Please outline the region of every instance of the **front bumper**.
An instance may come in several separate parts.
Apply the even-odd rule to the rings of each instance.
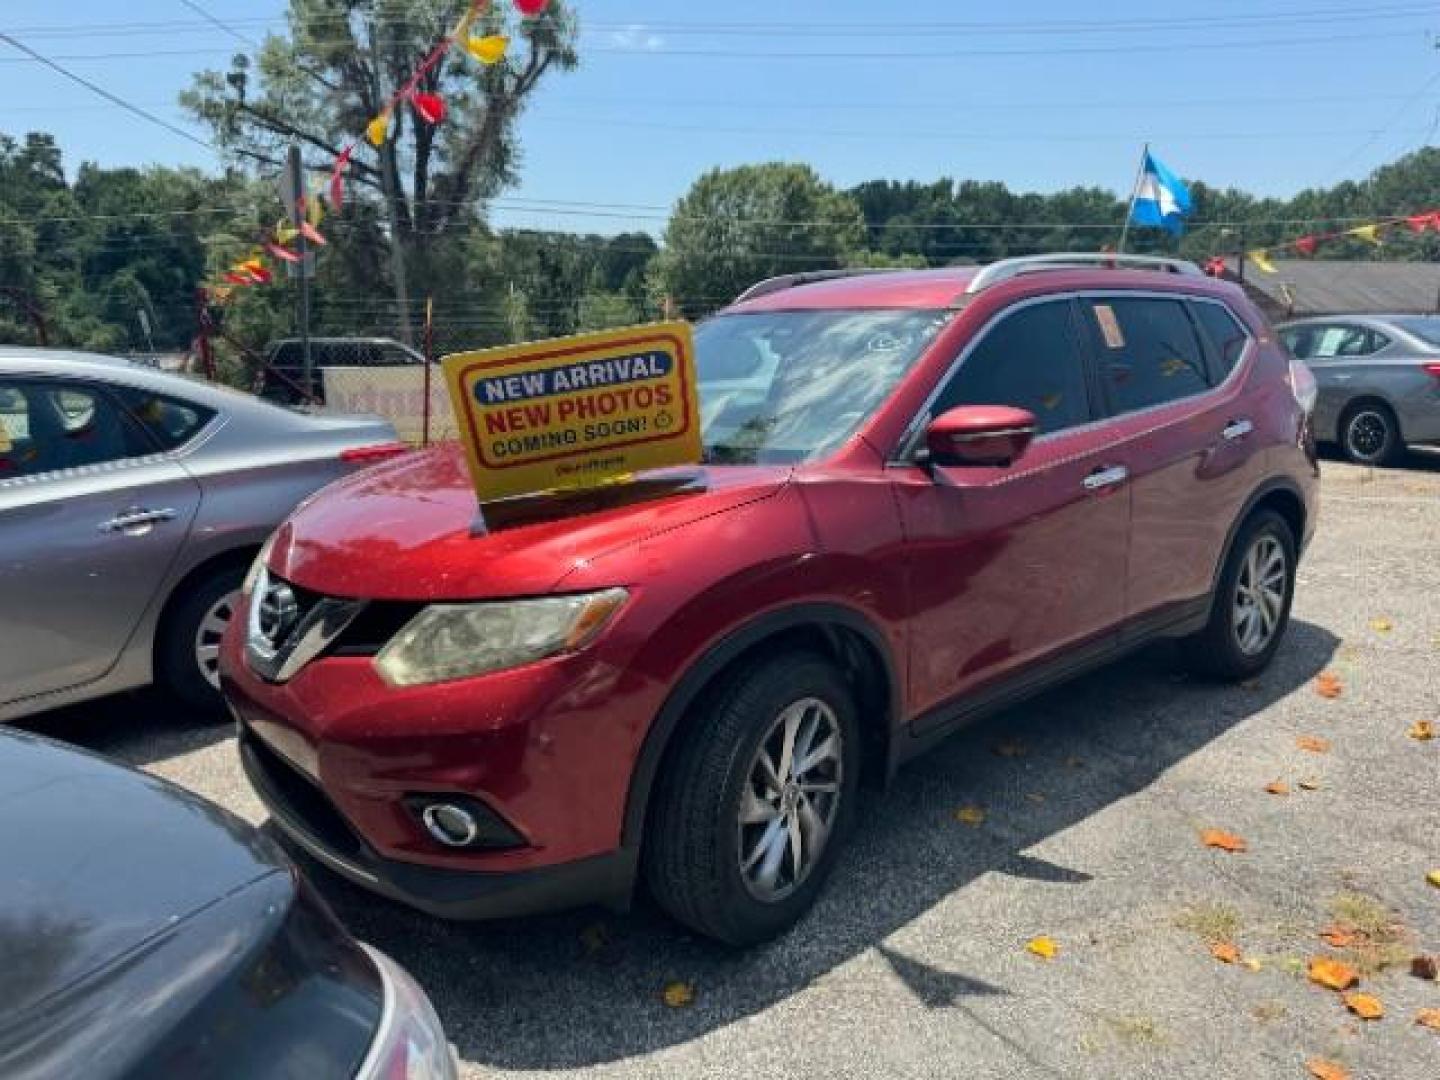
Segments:
[[[636,867],[636,853],[625,848],[572,862],[512,871],[480,871],[442,868],[383,858],[349,825],[318,785],[266,744],[241,721],[238,745],[244,770],[284,838],[328,868],[360,886],[438,917],[459,920],[505,918],[598,903],[621,908],[628,904]]]

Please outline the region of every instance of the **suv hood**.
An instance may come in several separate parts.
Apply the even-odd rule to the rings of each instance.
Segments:
[[[294,892],[286,862],[273,845],[236,817],[166,782],[20,731],[0,731],[0,862],[6,881],[0,892],[0,995],[6,1009],[0,1032],[32,1008],[66,992],[202,910],[270,876],[283,883],[285,893]]]
[[[436,600],[543,594],[553,589],[575,568],[647,538],[773,495],[788,481],[789,466],[736,466],[659,470],[639,474],[633,482],[579,492],[534,496],[479,508],[460,445],[452,443],[421,453],[411,454],[337,482],[302,504],[277,533],[269,561],[271,571],[303,588],[334,596],[389,600]]]

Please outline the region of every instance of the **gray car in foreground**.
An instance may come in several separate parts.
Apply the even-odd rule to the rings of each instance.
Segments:
[[[389,423],[374,417],[307,415],[272,405],[247,394],[117,359],[74,353],[0,346],[0,721],[157,681],[191,709],[220,708],[216,670],[219,640],[233,612],[232,597],[267,535],[306,497],[333,479],[402,450]]]
[[[1320,389],[1314,420],[1317,439],[1337,444],[1347,457],[1360,464],[1382,464],[1397,461],[1407,445],[1440,442],[1440,316],[1397,315],[1316,317],[1278,325],[1277,332],[1290,351],[1311,369]]]

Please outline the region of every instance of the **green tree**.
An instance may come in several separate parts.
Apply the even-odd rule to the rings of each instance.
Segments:
[[[453,251],[440,240],[474,226],[483,203],[515,180],[518,148],[514,122],[547,71],[574,68],[576,23],[562,0],[554,0],[539,17],[521,20],[506,5],[492,4],[473,29],[475,33],[505,32],[513,38],[512,53],[503,62],[483,68],[457,48],[419,80],[418,92],[440,95],[447,105],[447,118],[439,125],[424,123],[403,103],[394,110],[387,138],[378,150],[361,138],[349,171],[351,190],[382,205],[383,213],[353,238],[354,244],[387,244],[392,287],[402,311],[413,296],[439,295],[451,278]],[[229,72],[203,71],[180,100],[213,129],[216,143],[233,154],[236,163],[277,169],[291,143],[301,146],[309,168],[326,172],[344,147],[357,139],[394,93],[441,43],[455,19],[455,5],[419,0],[289,0],[288,34],[268,36],[254,63],[237,55]]]
[[[696,314],[718,307],[758,280],[782,273],[844,267],[847,253],[865,246],[865,228],[859,204],[824,181],[808,165],[771,163],[710,171],[701,177],[676,205],[665,234],[665,249],[659,264],[660,281],[683,313]]]

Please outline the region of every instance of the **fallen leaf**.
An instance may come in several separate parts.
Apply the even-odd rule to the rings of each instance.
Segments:
[[[957,821],[972,826],[978,826],[986,820],[986,813],[983,808],[973,805],[966,805],[956,810],[954,815]]]
[[[1290,792],[1289,786],[1281,780],[1278,779],[1271,782],[1265,786],[1264,790],[1268,793],[1275,795],[1288,795]]]
[[[1372,630],[1379,633],[1389,633],[1393,628],[1393,623],[1388,618],[1378,617],[1371,620],[1369,625]]]
[[[1315,957],[1310,960],[1307,971],[1308,977],[1313,981],[1334,990],[1341,991],[1347,990],[1358,982],[1358,975],[1352,968],[1340,961],[1329,957]]]
[[[695,997],[695,990],[692,984],[678,981],[674,981],[667,984],[662,991],[662,999],[669,1008],[683,1008],[692,1004]]]
[[[1318,736],[1308,735],[1297,737],[1296,744],[1300,749],[1315,753],[1328,753],[1331,747],[1329,740]]]
[[[1328,699],[1338,698],[1343,693],[1343,687],[1339,676],[1332,672],[1322,672],[1316,679],[1316,690],[1319,695]]]
[[[1422,955],[1412,958],[1410,971],[1413,976],[1423,979],[1434,981],[1440,976],[1440,963],[1436,957]]]
[[[1234,834],[1218,829],[1207,829],[1202,832],[1200,837],[1204,845],[1221,849],[1230,852],[1245,852],[1248,847],[1244,839]]]
[[[1320,782],[1317,778],[1309,777],[1300,779],[1296,785],[1303,790],[1312,791],[1319,790],[1321,786]]]
[[[1263,964],[1259,958],[1249,957],[1242,960],[1242,965],[1248,970],[1252,972],[1258,972],[1262,970]]]
[[[1329,945],[1335,948],[1347,948],[1354,944],[1357,936],[1352,929],[1338,925],[1332,925],[1322,930],[1319,936]]]
[[[1347,1009],[1362,1019],[1369,1020],[1380,1019],[1384,1014],[1384,1008],[1382,1002],[1375,996],[1360,992],[1351,992],[1343,995],[1342,999]]]
[[[1018,740],[1006,739],[992,745],[992,752],[998,756],[1011,758],[1024,756],[1028,751],[1026,745]]]
[[[1241,957],[1238,947],[1226,940],[1212,945],[1210,950],[1213,957],[1226,964],[1235,964],[1240,962]]]
[[[1431,1028],[1436,1030],[1440,1030],[1440,1008],[1429,1007],[1420,1009],[1417,1013],[1415,1021],[1417,1024]]]
[[[1430,720],[1416,720],[1407,731],[1409,737],[1418,741],[1428,741],[1435,738],[1435,726]]]
[[[1053,959],[1059,951],[1059,944],[1045,935],[1031,940],[1026,944],[1026,949],[1031,953],[1047,960]]]
[[[1344,1067],[1334,1062],[1325,1059],[1313,1058],[1306,1061],[1306,1070],[1317,1080],[1350,1080],[1350,1074]]]
[[[1425,879],[1433,886],[1440,888],[1440,869],[1435,869],[1428,872]]]

